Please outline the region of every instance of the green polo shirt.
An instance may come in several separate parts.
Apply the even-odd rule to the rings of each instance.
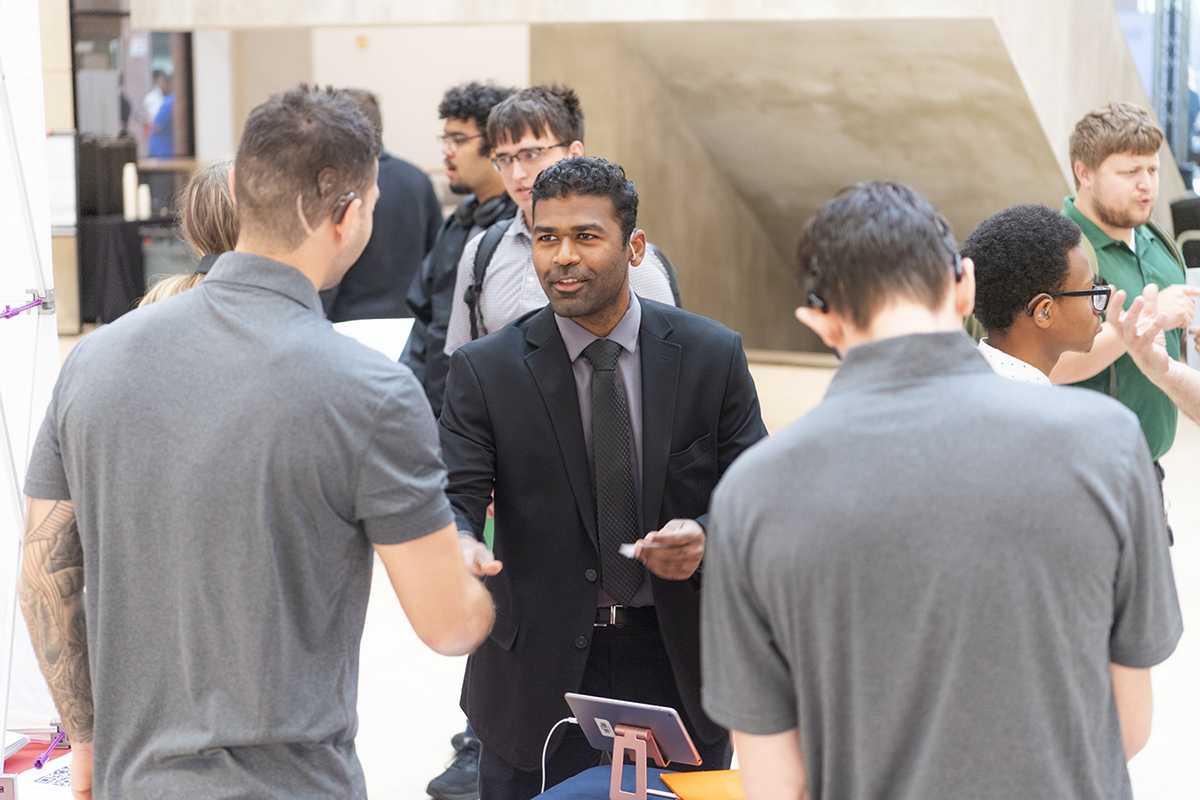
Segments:
[[[1126,292],[1125,308],[1152,282],[1160,288],[1185,282],[1183,272],[1171,252],[1146,225],[1134,230],[1136,253],[1124,242],[1113,239],[1075,208],[1072,195],[1064,199],[1063,213],[1078,224],[1096,252],[1100,275],[1116,288]],[[1141,372],[1127,353],[1116,361],[1116,398],[1137,414],[1153,458],[1157,460],[1169,450],[1174,440],[1177,423],[1177,409],[1173,402]],[[1104,369],[1098,374],[1075,385],[1108,394],[1110,390],[1109,369]],[[1166,337],[1168,353],[1177,361],[1180,356],[1180,334],[1169,332]]]

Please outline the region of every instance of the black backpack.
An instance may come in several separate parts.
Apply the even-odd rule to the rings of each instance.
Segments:
[[[495,222],[483,234],[474,258],[474,281],[465,291],[463,299],[468,305],[471,339],[474,340],[488,333],[483,323],[480,302],[483,284],[487,269],[503,236],[516,217],[512,217]],[[647,247],[662,263],[666,272],[670,288],[676,307],[681,307],[681,296],[676,271],[671,263],[656,245],[648,243]]]

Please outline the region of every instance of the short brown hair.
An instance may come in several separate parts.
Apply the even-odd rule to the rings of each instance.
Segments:
[[[381,134],[343,91],[304,85],[274,95],[249,113],[236,157],[235,178],[238,218],[241,230],[292,248],[300,246],[308,234],[304,226],[317,227],[332,214],[340,198],[351,191],[363,198],[373,177],[381,147]],[[297,212],[298,203],[304,218],[303,224]]]
[[[518,142],[527,132],[536,137],[549,135],[568,145],[576,140],[582,142],[584,137],[584,116],[578,96],[571,88],[555,85],[551,86],[535,86],[517,91],[493,107],[488,117],[486,135],[494,148],[500,141]]]
[[[1077,123],[1069,139],[1069,153],[1073,177],[1075,163],[1082,162],[1090,171],[1098,168],[1109,156],[1119,153],[1130,153],[1134,155],[1151,155],[1158,152],[1164,138],[1164,132],[1149,112],[1135,104],[1117,101],[1091,111]],[[1075,177],[1075,186],[1079,188],[1079,180]]]
[[[193,173],[182,193],[179,203],[182,233],[184,238],[198,256],[228,252],[235,248],[239,229],[236,209],[229,187],[229,174],[233,165],[232,161],[226,160],[200,168]]]

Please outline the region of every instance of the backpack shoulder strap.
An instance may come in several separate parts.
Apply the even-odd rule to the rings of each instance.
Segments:
[[[1164,228],[1152,220],[1146,224],[1152,234],[1164,245],[1180,267],[1186,283],[1186,263],[1178,246],[1174,239],[1170,236]]]
[[[647,247],[658,259],[663,265],[666,272],[670,288],[676,308],[682,308],[681,295],[677,274],[673,266],[662,251],[655,245],[648,242]]]
[[[488,266],[495,253],[500,241],[512,223],[514,218],[510,217],[496,222],[483,233],[475,255],[473,281],[466,290],[463,298],[468,307],[470,324],[471,339],[475,340],[488,333],[484,325],[479,304],[484,280]]]

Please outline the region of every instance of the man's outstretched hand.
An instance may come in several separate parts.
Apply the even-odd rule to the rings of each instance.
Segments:
[[[1169,314],[1158,310],[1157,304],[1160,295],[1156,286],[1150,283],[1145,289],[1142,295],[1134,299],[1129,309],[1121,314],[1116,322],[1116,328],[1129,354],[1143,374],[1152,381],[1161,380],[1167,374],[1171,361],[1162,336],[1163,330],[1170,323]]]

